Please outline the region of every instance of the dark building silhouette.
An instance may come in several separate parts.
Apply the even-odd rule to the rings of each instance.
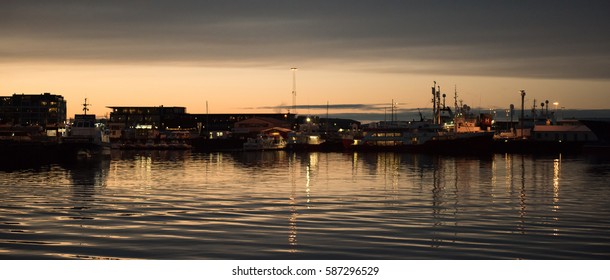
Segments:
[[[326,132],[331,133],[336,132],[340,130],[349,130],[361,126],[361,122],[354,120],[350,119],[332,118],[325,118],[317,116],[298,116],[296,122],[299,126],[309,122],[311,122],[315,124],[320,132]]]
[[[149,125],[156,129],[177,128],[181,125],[181,120],[187,116],[186,109],[185,107],[166,107],[162,106],[154,107],[128,107],[110,106],[111,111],[109,123],[123,124],[127,128],[135,128],[136,126]]]
[[[108,106],[111,110],[110,117],[108,124],[110,131],[111,138],[117,139],[133,134],[125,131],[134,130],[189,130],[197,133],[203,136],[206,132],[219,131],[229,131],[233,130],[235,123],[254,117],[265,117],[287,122],[293,124],[295,120],[295,114],[197,114],[188,114],[185,107],[167,107],[163,106],[143,107],[132,107]]]
[[[255,135],[265,130],[273,128],[282,128],[290,130],[292,126],[290,122],[283,120],[275,118],[268,117],[264,117],[256,116],[258,117],[253,117],[242,120],[235,123],[233,129],[233,133],[249,134],[253,134]]]
[[[0,96],[0,124],[5,124],[27,126],[31,126],[38,125],[42,127],[59,127],[64,125],[67,118],[66,101],[62,96],[49,93],[41,94],[14,94],[11,96]]]
[[[166,107],[162,106],[154,107],[130,107],[108,106],[111,110],[109,123],[123,124],[127,128],[134,128],[140,125],[151,125],[153,128],[162,130],[167,129],[186,129],[184,130],[197,129],[200,127],[212,130],[231,130],[235,123],[253,117],[266,117],[284,121],[293,122],[294,118],[294,114],[201,114],[188,114],[185,107]]]

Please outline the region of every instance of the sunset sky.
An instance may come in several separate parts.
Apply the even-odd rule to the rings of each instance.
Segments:
[[[0,1],[0,95],[27,94],[49,92],[62,95],[68,99],[68,115],[79,114],[84,97],[92,104],[91,112],[101,116],[109,112],[108,106],[185,106],[190,113],[205,113],[207,100],[210,113],[286,112],[292,105],[292,67],[299,67],[296,74],[298,114],[326,113],[324,106],[330,103],[333,112],[363,110],[382,112],[394,99],[399,109],[430,107],[430,88],[436,80],[452,105],[455,85],[460,99],[472,107],[504,109],[512,103],[520,106],[519,90],[526,89],[526,106],[548,100],[568,109],[610,109],[610,1],[251,1],[9,1]]]

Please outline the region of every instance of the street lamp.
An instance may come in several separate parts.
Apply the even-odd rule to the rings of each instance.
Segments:
[[[293,79],[292,98],[292,105],[293,113],[296,116],[297,111],[296,110],[296,71],[299,69],[295,67],[292,67],[291,70],[293,75]]]
[[[557,113],[559,102],[553,102],[553,104],[555,107],[555,109],[553,115],[553,120],[555,123],[556,124],[558,117],[558,111]]]
[[[514,104],[510,104],[510,131],[513,135],[514,137],[514,126],[513,122],[514,108]]]

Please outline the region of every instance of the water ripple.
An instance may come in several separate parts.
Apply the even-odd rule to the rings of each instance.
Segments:
[[[0,257],[23,259],[386,259],[607,259],[610,255],[609,189],[596,175],[610,173],[610,163],[587,156],[535,158],[527,156],[498,155],[487,159],[398,154],[293,154],[284,152],[195,154],[169,151],[157,153],[120,154],[109,160],[73,166],[54,165],[36,170],[0,171]]]

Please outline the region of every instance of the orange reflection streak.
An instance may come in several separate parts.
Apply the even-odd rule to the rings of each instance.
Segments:
[[[552,211],[554,212],[558,211],[560,207],[559,205],[560,197],[559,193],[560,189],[560,185],[561,163],[561,155],[560,153],[559,158],[553,160],[553,207]],[[553,219],[558,220],[557,216]]]
[[[527,212],[526,197],[526,189],[525,166],[525,159],[523,155],[521,155],[521,187],[519,193],[519,198],[520,198],[519,202],[520,208],[519,212],[520,222],[519,228],[522,234],[525,234],[525,220]]]
[[[513,178],[512,173],[513,175],[512,160],[512,156],[508,154],[504,154],[505,166],[505,171],[506,169],[505,179],[507,190],[512,193],[513,185]]]
[[[288,239],[288,243],[290,247],[290,252],[294,253],[298,252],[297,245],[298,245],[297,234],[298,236],[297,221],[298,215],[296,195],[296,176],[297,178],[296,170],[298,162],[296,158],[296,154],[293,153],[288,162],[289,164],[290,174],[291,190],[289,199],[290,211],[290,215],[288,221],[289,228]]]
[[[433,169],[433,177],[432,200],[432,209],[433,229],[431,239],[431,247],[436,248],[440,247],[444,240],[441,236],[441,232],[439,228],[442,228],[444,224],[442,221],[443,208],[444,200],[444,186],[440,183],[444,181],[442,175],[445,170],[441,164],[437,164],[437,168]]]

